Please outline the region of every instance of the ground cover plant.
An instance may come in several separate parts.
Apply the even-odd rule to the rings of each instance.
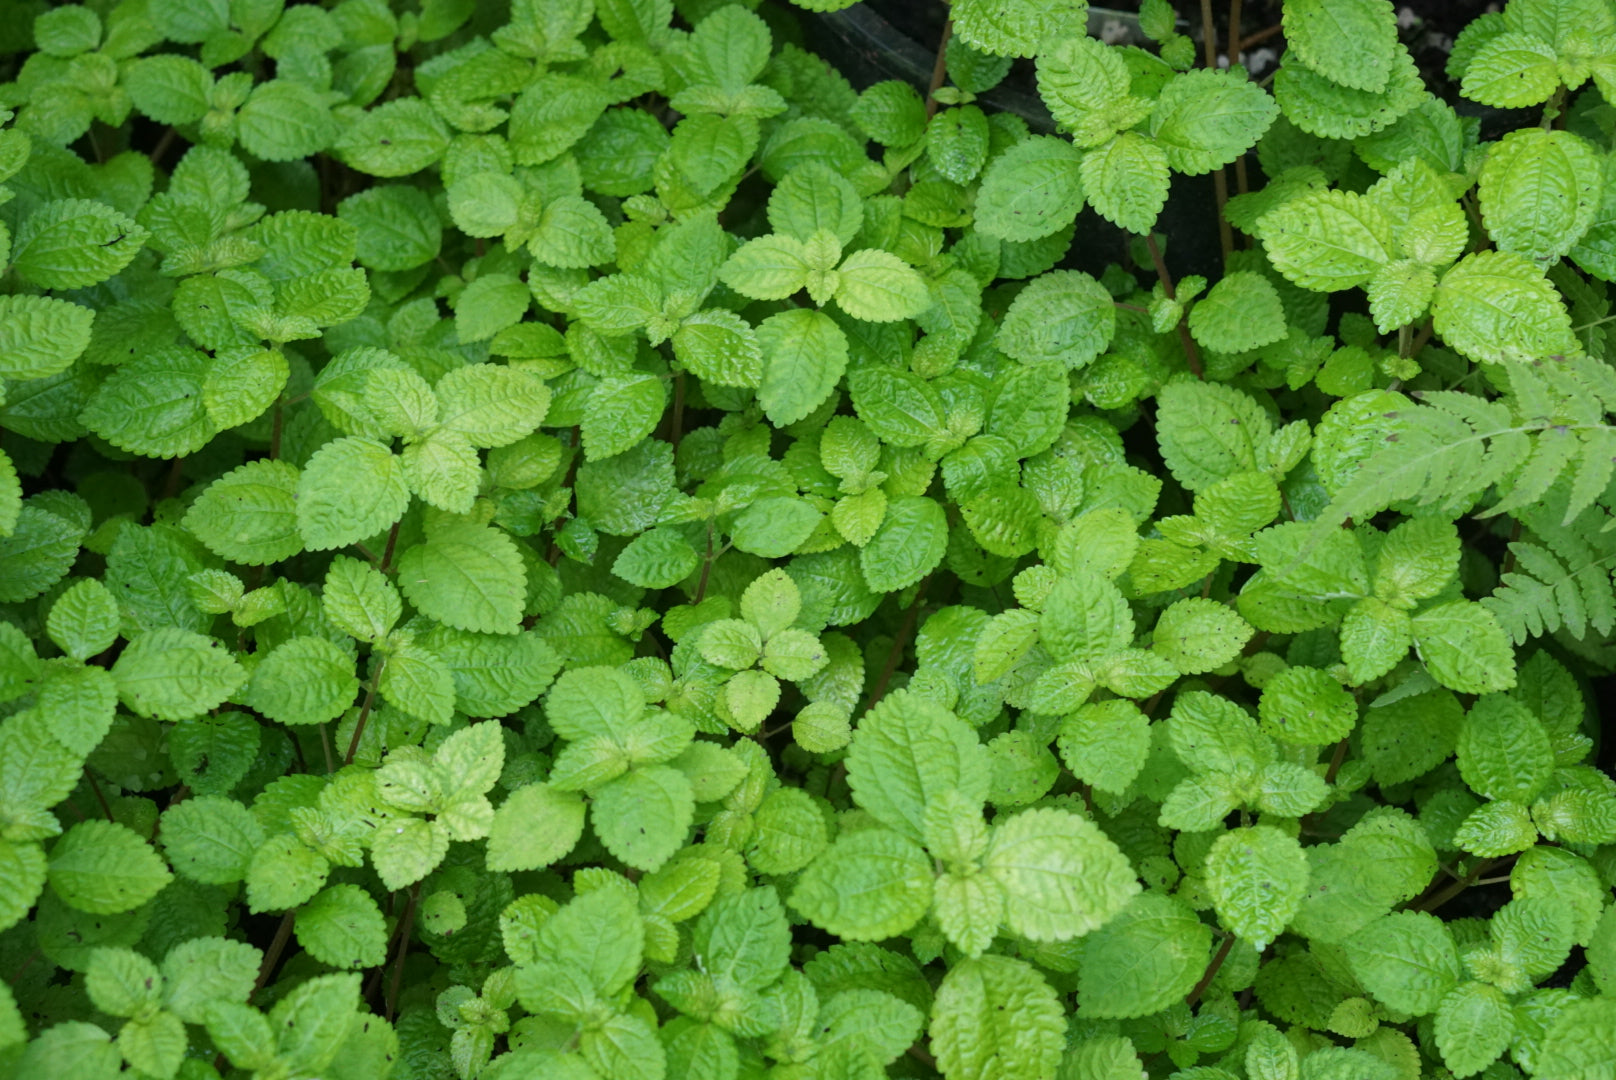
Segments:
[[[1148,49],[1087,37],[1082,0],[957,0],[930,92],[893,81],[855,88],[800,43],[813,9],[708,0],[129,1],[5,7],[0,176],[0,1074],[25,1080],[117,1077],[395,1080],[1048,1080],[1608,1080],[1616,1071],[1616,797],[1591,682],[1616,668],[1616,373],[1612,369],[1616,8],[1606,0],[1513,0],[1460,35],[1444,77],[1469,101],[1518,118],[1498,139],[1425,88],[1386,0],[1286,0],[1283,63],[1268,81],[1216,60],[1239,13],[1141,4]],[[1173,237],[1153,230],[1176,176],[1208,177],[1222,273],[1173,279]],[[1027,69],[1056,126],[1046,135],[975,97]]]

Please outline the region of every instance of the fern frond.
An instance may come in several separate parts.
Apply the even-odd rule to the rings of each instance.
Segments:
[[[1568,495],[1558,487],[1548,498],[1519,517],[1536,539],[1516,541],[1508,545],[1516,568],[1502,574],[1498,588],[1479,602],[1490,609],[1517,644],[1524,644],[1529,638],[1563,631],[1580,640],[1590,628],[1603,637],[1616,627],[1616,589],[1610,572],[1616,561],[1616,534],[1604,528],[1612,519],[1600,508],[1575,515],[1570,525],[1564,524]]]
[[[1446,512],[1461,513],[1477,496],[1519,466],[1532,452],[1530,433],[1541,426],[1518,426],[1507,405],[1466,393],[1441,391],[1423,395],[1424,404],[1384,414],[1389,422],[1380,447],[1366,459],[1320,520],[1332,528],[1349,518],[1364,519],[1402,500],[1422,505],[1440,504]]]

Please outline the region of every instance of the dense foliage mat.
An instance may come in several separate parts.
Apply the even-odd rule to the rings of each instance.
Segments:
[[[1387,0],[1286,0],[1284,60],[1268,87],[1182,34],[1165,0],[1142,4],[1149,51],[1088,38],[1082,0],[957,0],[931,94],[894,82],[856,89],[799,45],[801,10],[715,0],[105,1],[84,6],[5,3],[0,170],[0,1074],[21,1079],[870,1080],[886,1075],[964,1080],[1607,1080],[1616,1074],[1616,783],[1602,769],[1590,680],[1616,667],[1616,382],[1607,281],[1616,278],[1616,6],[1606,0],[1514,0],[1460,36],[1447,74],[1471,101],[1529,117],[1496,142],[1423,87]],[[1213,177],[1205,213],[1226,223],[1221,277],[1174,279],[1157,221],[1175,174]],[[1058,136],[974,103],[1028,56]]]

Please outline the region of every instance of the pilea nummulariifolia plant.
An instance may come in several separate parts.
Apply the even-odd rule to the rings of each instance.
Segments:
[[[1148,49],[1089,38],[1082,0],[956,0],[930,95],[895,81],[856,88],[800,44],[803,10],[722,0],[123,1],[5,4],[0,187],[0,1073],[23,1080],[450,1080],[1166,1080],[1609,1080],[1616,1072],[1616,787],[1601,762],[1590,680],[1616,668],[1616,388],[1608,281],[1616,278],[1616,6],[1606,0],[1512,0],[1458,37],[1442,85],[1519,123],[1496,140],[1425,87],[1386,0],[1285,0],[1283,63],[1261,82],[1185,35],[1165,0],[1141,4]],[[1171,277],[1171,239],[1154,231],[1175,172],[1226,222],[1220,275]],[[1026,57],[1055,134],[976,103]]]

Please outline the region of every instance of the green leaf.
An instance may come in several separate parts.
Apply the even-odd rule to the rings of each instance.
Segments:
[[[138,715],[165,720],[179,720],[203,714],[219,706],[246,682],[246,672],[214,639],[178,628],[162,628],[139,634],[131,640],[110,669],[123,704]]]
[[[10,928],[26,917],[34,906],[47,881],[47,860],[38,843],[21,843],[0,839],[0,927]]]
[[[62,593],[51,606],[46,625],[48,636],[65,654],[77,660],[85,660],[112,647],[118,635],[119,615],[116,600],[101,580],[85,579],[76,582]]]
[[[578,794],[558,791],[545,784],[530,784],[514,791],[496,811],[489,835],[487,863],[490,870],[505,871],[541,869],[566,855],[582,836],[585,818],[585,805]]]
[[[514,540],[498,529],[466,523],[443,524],[425,542],[407,549],[399,560],[399,584],[406,598],[423,613],[446,625],[475,632],[513,634],[519,631],[526,598],[526,573]]]
[[[478,277],[466,286],[458,298],[455,308],[457,329],[460,342],[466,344],[488,340],[500,331],[517,323],[533,301],[529,290],[515,274],[489,273]]]
[[[887,322],[916,317],[932,305],[932,297],[920,275],[895,255],[878,249],[866,249],[848,255],[836,271],[839,283],[834,294],[837,304],[854,318],[872,322]]]
[[[246,879],[248,907],[253,912],[284,910],[295,907],[311,898],[325,883],[329,869],[328,861],[288,832],[274,835],[255,851]]]
[[[204,405],[204,382],[210,365],[206,356],[196,350],[171,345],[145,354],[120,367],[99,386],[80,417],[87,428],[121,449],[148,457],[179,457],[193,452],[205,445],[218,432]]]
[[[702,558],[692,545],[678,530],[663,526],[636,537],[621,553],[613,565],[613,573],[635,585],[645,588],[668,588],[683,580],[698,568]]]
[[[0,539],[0,601],[13,603],[37,596],[62,579],[69,572],[78,554],[85,530],[81,525],[40,506],[31,497],[19,510],[15,527],[9,536]]]
[[[1158,143],[1134,132],[1124,132],[1109,142],[1086,153],[1080,166],[1080,177],[1091,207],[1102,217],[1123,229],[1139,235],[1149,234],[1166,202],[1169,184],[1169,157]]]
[[[1526,806],[1510,800],[1496,800],[1483,804],[1468,815],[1453,832],[1453,843],[1461,849],[1490,858],[1497,858],[1524,851],[1536,841],[1538,828]]]
[[[304,543],[312,550],[331,550],[370,538],[381,532],[402,515],[408,504],[409,494],[401,461],[383,445],[370,439],[349,436],[331,440],[314,453],[298,479],[296,494],[298,527]]]
[[[385,636],[401,617],[402,607],[397,589],[379,570],[369,564],[347,556],[336,556],[328,566],[321,595],[322,611],[330,622],[344,632],[362,641],[373,642]]]
[[[1062,941],[1083,935],[1107,923],[1139,889],[1129,861],[1097,827],[1077,815],[1051,809],[1027,811],[994,826],[983,868],[1004,888],[1006,925],[1013,933],[1032,941]]]
[[[886,80],[875,83],[863,91],[850,111],[850,117],[860,130],[872,140],[889,147],[906,147],[916,143],[924,136],[926,126],[925,105],[917,91],[907,83],[897,80]]]
[[[942,706],[911,695],[889,695],[862,718],[847,758],[849,783],[860,806],[881,822],[918,842],[922,837],[927,803],[943,791],[952,790],[979,804],[986,797],[990,776],[986,754],[972,730]]]
[[[496,364],[470,364],[448,371],[433,389],[439,405],[438,420],[445,429],[464,436],[476,447],[499,447],[514,443],[534,430],[543,420],[551,398],[549,388],[529,371]]]
[[[1241,352],[1271,344],[1284,338],[1287,332],[1286,318],[1278,293],[1268,279],[1255,272],[1237,271],[1226,275],[1190,310],[1188,325],[1192,335],[1202,347],[1219,352]]]
[[[632,891],[603,888],[579,895],[553,915],[540,930],[538,950],[540,958],[552,964],[572,968],[602,995],[615,994],[633,980],[641,965],[643,942],[643,926],[637,914]],[[518,970],[518,992],[526,1008],[530,996],[523,988],[522,972]]]
[[[823,515],[808,501],[794,496],[780,495],[760,498],[750,504],[737,515],[730,529],[732,543],[739,550],[767,558],[780,558],[789,554],[805,542],[822,520]]]
[[[166,865],[146,841],[126,826],[99,820],[88,820],[72,826],[50,851],[48,877],[52,890],[68,906],[88,913],[110,915],[132,910],[152,898],[173,879]]]
[[[1436,605],[1416,614],[1412,621],[1414,643],[1429,672],[1441,684],[1460,693],[1482,693],[1505,690],[1514,686],[1516,681],[1513,650],[1508,637],[1491,612],[1475,603],[1461,600]]]
[[[217,937],[202,936],[184,941],[171,948],[161,964],[166,986],[163,1007],[187,1023],[202,1023],[211,1005],[217,1002],[244,1003],[251,994],[262,960],[261,951],[245,943]]]
[[[1498,1058],[1508,1046],[1515,1029],[1514,1015],[1506,997],[1495,987],[1472,980],[1459,985],[1444,997],[1435,1014],[1434,1029],[1436,1043],[1449,1070],[1457,1077],[1463,1078],[1479,1072]]]
[[[345,199],[337,207],[338,218],[356,229],[356,259],[371,270],[389,272],[408,271],[429,262],[437,256],[441,248],[442,230],[437,214],[425,192],[402,184],[376,185]]]
[[[1571,1002],[1552,1020],[1542,1038],[1533,1076],[1546,1080],[1591,1080],[1616,1065],[1616,999],[1602,997]]]
[[[937,990],[928,1030],[939,1067],[950,1080],[1033,1080],[1054,1075],[1065,1045],[1066,1025],[1063,1004],[1035,967],[1021,960],[994,954],[961,961],[951,966]]]
[[[1112,700],[1084,705],[1064,721],[1058,741],[1061,758],[1075,775],[1098,790],[1115,794],[1123,792],[1139,774],[1149,757],[1151,739],[1148,718],[1130,701]]]
[[[372,862],[385,888],[396,891],[423,879],[437,867],[447,853],[449,838],[447,828],[438,821],[428,821],[417,818],[398,818],[375,834],[371,844]]]
[[[967,42],[977,48],[996,56],[1033,56],[1047,39],[1066,40],[1074,36],[1081,37],[1085,27],[1086,5],[1076,0],[1060,0],[1050,3],[1039,0],[963,0],[952,13],[958,24],[956,32]]]
[[[720,276],[725,283],[742,295],[761,300],[783,300],[807,286],[812,267],[808,264],[805,244],[792,236],[766,235],[749,241],[733,253],[720,270]]]
[[[1217,838],[1208,854],[1206,864],[1207,887],[1219,917],[1225,928],[1261,952],[1282,932],[1299,909],[1309,881],[1308,859],[1297,840],[1272,826],[1262,825],[1228,832]]]
[[[186,56],[169,53],[143,57],[134,61],[122,76],[121,83],[128,92],[134,107],[160,124],[190,124],[201,120],[210,108],[210,95],[214,86],[214,79],[203,65]]]
[[[1093,147],[1107,141],[1113,134],[1142,120],[1148,107],[1130,96],[1130,77],[1122,52],[1082,33],[1053,40],[1038,49],[1037,70],[1039,92],[1055,120],[1071,131],[1077,147]]]
[[[1528,34],[1505,31],[1480,44],[1464,69],[1461,88],[1462,95],[1480,103],[1497,108],[1521,108],[1540,104],[1546,101],[1561,84],[1556,52],[1551,44]]]
[[[268,161],[290,161],[311,156],[325,149],[337,134],[337,124],[329,108],[316,89],[308,83],[291,79],[276,78],[258,85],[236,116],[236,130],[243,147],[256,156]]]
[[[268,719],[288,725],[321,724],[337,718],[353,704],[359,688],[354,656],[349,650],[323,637],[306,636],[293,638],[275,647],[254,667],[242,702]]]
[[[1304,0],[1285,6],[1283,25],[1287,44],[1299,59],[1320,75],[1342,85],[1376,93],[1386,88],[1399,47],[1397,14],[1389,0]]]
[[[170,862],[181,875],[202,884],[225,885],[240,881],[246,876],[255,852],[264,842],[264,832],[250,811],[240,803],[222,796],[204,795],[188,799],[167,809],[161,817],[161,838]]]
[[[287,462],[265,459],[238,466],[209,485],[185,513],[184,526],[215,554],[230,561],[250,565],[264,565],[285,560],[303,549],[303,540],[298,528],[298,470]]]
[[[633,770],[595,791],[591,811],[591,821],[596,833],[609,852],[628,865],[647,871],[657,870],[684,844],[693,816],[695,801],[689,782],[681,772],[668,766],[657,765]]]
[[[594,461],[624,453],[648,436],[661,418],[667,401],[666,390],[662,379],[651,375],[624,375],[602,379],[590,395],[581,426],[586,459]]]
[[[1324,139],[1358,139],[1389,127],[1427,98],[1428,92],[1412,55],[1404,48],[1394,49],[1389,80],[1383,91],[1359,90],[1330,80],[1298,62],[1285,62],[1274,76],[1273,91],[1284,116],[1302,132]]]
[[[45,289],[77,289],[97,284],[118,273],[133,260],[147,239],[147,231],[135,222],[102,203],[79,199],[62,199],[45,203],[33,212],[19,226],[11,251],[12,265],[23,278]]]
[[[1554,767],[1554,756],[1547,734],[1538,720],[1527,708],[1508,695],[1492,693],[1481,696],[1470,709],[1458,731],[1456,754],[1460,774],[1471,789],[1488,799],[1505,799],[1524,804],[1530,803],[1548,782]]]
[[[984,174],[975,209],[975,227],[983,234],[1011,241],[1027,241],[1049,236],[1068,225],[1085,204],[1078,169],[1081,158],[1066,141],[1046,136],[1032,136],[992,160]]]
[[[764,372],[762,346],[752,327],[739,316],[727,311],[712,310],[695,313],[684,320],[671,338],[676,357],[692,373],[704,381],[721,386],[756,388],[761,384]]]
[[[1382,266],[1392,261],[1396,249],[1390,220],[1364,196],[1332,189],[1307,193],[1285,203],[1261,218],[1262,240],[1273,267],[1293,283],[1317,291],[1337,291],[1365,284]]]
[[[355,885],[330,885],[297,910],[294,928],[299,943],[309,954],[322,963],[334,968],[363,968],[380,966],[385,960],[388,932],[381,910],[369,893]]]
[[[1149,132],[1165,151],[1172,170],[1197,176],[1230,163],[1255,145],[1280,113],[1273,99],[1258,86],[1228,71],[1198,70],[1176,76],[1163,87],[1151,115]],[[1292,16],[1292,7],[1285,10],[1287,22]],[[1300,46],[1288,39],[1288,44],[1299,50]]]
[[[1443,998],[1460,980],[1461,968],[1451,932],[1439,919],[1429,913],[1406,911],[1380,917],[1347,939],[1343,947],[1354,974],[1368,992],[1391,1008],[1417,1016],[1437,1010]]]
[[[209,419],[216,428],[225,429],[246,424],[263,414],[280,396],[288,380],[289,368],[285,355],[279,350],[244,346],[218,351],[203,381],[203,402]]]
[[[1388,532],[1381,549],[1374,580],[1376,596],[1405,608],[1412,601],[1435,597],[1458,574],[1461,552],[1459,536],[1454,524],[1439,517],[1424,517],[1407,520]]]
[[[289,1071],[316,1075],[327,1068],[342,1049],[351,1027],[356,1022],[360,999],[360,976],[356,973],[315,976],[300,984],[274,1005],[268,1014],[271,1029],[276,1032],[277,1058]]]
[[[1519,254],[1542,266],[1550,265],[1571,250],[1593,223],[1599,207],[1604,163],[1580,137],[1569,132],[1532,128],[1509,133],[1491,147],[1480,174],[1477,192],[1479,206],[1490,235],[1499,250]]]
[[[1234,702],[1200,690],[1186,690],[1176,696],[1172,708],[1169,738],[1175,754],[1193,772],[1240,772],[1259,767],[1272,759],[1271,746],[1259,731],[1256,724],[1243,709]]]
[[[1213,933],[1182,902],[1159,892],[1137,893],[1120,914],[1084,940],[1079,976],[1078,1015],[1099,1018],[1129,1018],[1149,1015],[1186,996],[1206,968]]]
[[[825,401],[846,371],[849,345],[843,330],[825,313],[804,308],[798,308],[768,316],[757,325],[756,334],[763,360],[763,370],[758,399],[770,421],[777,427],[787,426],[805,418]]]
[[[1264,732],[1283,742],[1304,745],[1325,745],[1344,739],[1356,724],[1358,708],[1354,697],[1324,670],[1297,664],[1270,678],[1264,686],[1259,707],[1259,716]]]
[[[1386,675],[1405,656],[1413,641],[1411,620],[1406,612],[1396,609],[1376,598],[1367,598],[1354,605],[1343,619],[1340,632],[1340,649],[1352,682],[1361,685]]]
[[[774,231],[792,236],[806,243],[813,234],[823,229],[835,235],[844,249],[853,242],[863,221],[863,208],[860,195],[851,183],[827,165],[817,162],[811,162],[793,169],[781,178],[769,197],[768,218]],[[913,100],[915,91],[906,84],[887,83],[876,85],[901,86]]]
[[[1251,471],[1260,465],[1259,453],[1267,446],[1272,428],[1268,416],[1252,398],[1233,388],[1221,384],[1180,381],[1164,386],[1158,396],[1157,436],[1164,461],[1175,478],[1188,489],[1198,492],[1238,472]]]
[[[117,1017],[133,1016],[142,1011],[157,1008],[164,995],[163,978],[154,962],[129,949],[104,947],[93,950],[85,976],[85,988],[94,1006],[101,1011]]]
[[[1199,674],[1212,671],[1237,658],[1256,631],[1228,605],[1207,599],[1191,597],[1175,602],[1161,614],[1152,633],[1152,650],[1166,658],[1180,671],[1186,674]]]
[[[1040,642],[1056,660],[1097,661],[1125,647],[1132,641],[1134,629],[1132,613],[1123,595],[1115,585],[1089,570],[1083,569],[1058,581],[1047,596],[1039,624]]]
[[[859,562],[865,580],[874,592],[893,592],[917,583],[941,562],[947,543],[948,530],[944,510],[934,501],[921,495],[890,499],[885,517],[874,535],[860,552]]]
[[[1079,271],[1056,271],[1039,276],[1017,295],[1002,319],[996,340],[997,346],[1009,356],[1028,364],[1056,361],[1071,369],[1086,367],[1108,347],[1116,330],[1116,309],[1110,293],[1090,275]]]
[[[798,789],[782,788],[767,796],[754,812],[754,837],[746,853],[748,863],[759,873],[774,875],[794,873],[809,865],[828,845],[828,829],[824,814],[807,793]]]
[[[17,295],[0,298],[0,375],[13,380],[43,378],[67,369],[88,348],[95,313],[88,308],[62,300],[36,296]]]
[[[789,967],[791,936],[783,907],[773,886],[747,889],[716,898],[694,926],[691,937],[693,947],[704,958],[703,969],[713,977],[753,991],[761,991],[774,984]]]
[[[1432,304],[1433,327],[1452,349],[1471,359],[1481,362],[1524,360],[1545,355],[1574,353],[1578,350],[1561,296],[1538,268],[1521,255],[1500,251],[1470,253],[1439,280]]]

